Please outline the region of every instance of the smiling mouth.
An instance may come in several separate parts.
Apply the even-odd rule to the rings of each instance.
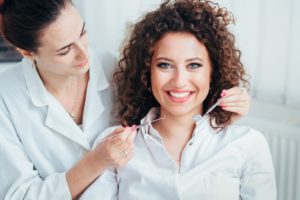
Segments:
[[[171,97],[178,98],[184,98],[190,95],[192,93],[190,92],[173,92],[169,91],[168,93]]]
[[[193,91],[189,91],[185,90],[186,91],[168,91],[166,92],[169,98],[172,102],[178,103],[182,103],[186,102],[190,99],[194,92]]]

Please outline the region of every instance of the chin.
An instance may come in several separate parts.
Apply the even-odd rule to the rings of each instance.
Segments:
[[[76,72],[77,75],[82,75],[88,72],[90,67],[88,66],[90,65],[87,65],[83,67],[78,69]]]
[[[163,108],[164,112],[168,113],[168,115],[170,115],[174,117],[186,117],[188,116],[193,117],[195,115],[200,114],[200,113],[199,109],[189,109],[183,106],[184,107],[177,107],[167,108]]]

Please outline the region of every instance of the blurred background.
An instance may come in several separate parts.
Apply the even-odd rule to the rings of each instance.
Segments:
[[[237,46],[242,52],[242,60],[246,69],[250,75],[252,103],[249,115],[237,123],[251,126],[263,132],[269,143],[276,172],[278,195],[278,200],[300,200],[300,117],[300,96],[298,79],[300,79],[300,51],[296,49],[300,48],[300,0],[218,0],[214,0],[232,12],[236,22],[230,28],[236,36]],[[95,49],[119,53],[126,35],[128,25],[137,21],[144,13],[157,7],[162,0],[75,0],[74,2],[85,19],[89,36],[90,46]],[[6,63],[12,59],[3,59],[0,65],[0,72],[10,67],[12,63]],[[9,58],[1,50],[0,57]]]

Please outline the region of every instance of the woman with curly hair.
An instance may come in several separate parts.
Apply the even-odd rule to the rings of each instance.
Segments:
[[[135,25],[130,39],[124,49],[122,58],[119,64],[120,70],[113,75],[118,91],[118,116],[122,125],[130,126],[163,118],[140,128],[135,139],[135,154],[125,167],[108,170],[97,179],[82,195],[81,199],[124,199],[128,200],[137,199],[195,199],[224,200],[246,199],[257,200],[276,200],[276,186],[273,166],[269,148],[262,134],[253,129],[232,124],[235,115],[243,114],[248,96],[238,89],[238,86],[249,87],[245,71],[240,59],[240,52],[235,46],[235,40],[233,34],[228,31],[228,26],[233,20],[231,14],[224,9],[209,1],[195,0],[177,0],[165,2],[156,10],[147,14]],[[209,108],[221,99],[222,103],[208,114]],[[109,133],[116,127],[112,127],[106,131]]]

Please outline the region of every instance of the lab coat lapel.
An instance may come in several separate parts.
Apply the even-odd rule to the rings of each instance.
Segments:
[[[87,149],[91,148],[89,143],[80,129],[72,120],[63,107],[59,104],[57,100],[48,93],[41,80],[36,69],[33,65],[32,61],[28,59],[24,58],[22,61],[22,67],[25,80],[28,89],[29,95],[31,99],[34,106],[39,107],[43,107],[48,106],[48,111],[45,122],[45,126],[46,126],[79,144]]]
[[[106,76],[101,64],[97,59],[97,58],[93,56],[90,60],[91,60],[90,71],[90,78],[87,92],[84,111],[83,124],[83,130],[86,131],[96,122],[100,115],[104,112],[105,108],[102,101],[101,96],[101,92],[110,86],[109,85],[109,84]]]
[[[91,147],[87,139],[84,135],[84,134],[68,114],[58,102],[53,98],[53,99],[49,101],[51,102],[48,107],[48,112],[46,118],[45,125],[50,128],[54,130],[58,133],[70,139],[79,144],[90,151]]]

